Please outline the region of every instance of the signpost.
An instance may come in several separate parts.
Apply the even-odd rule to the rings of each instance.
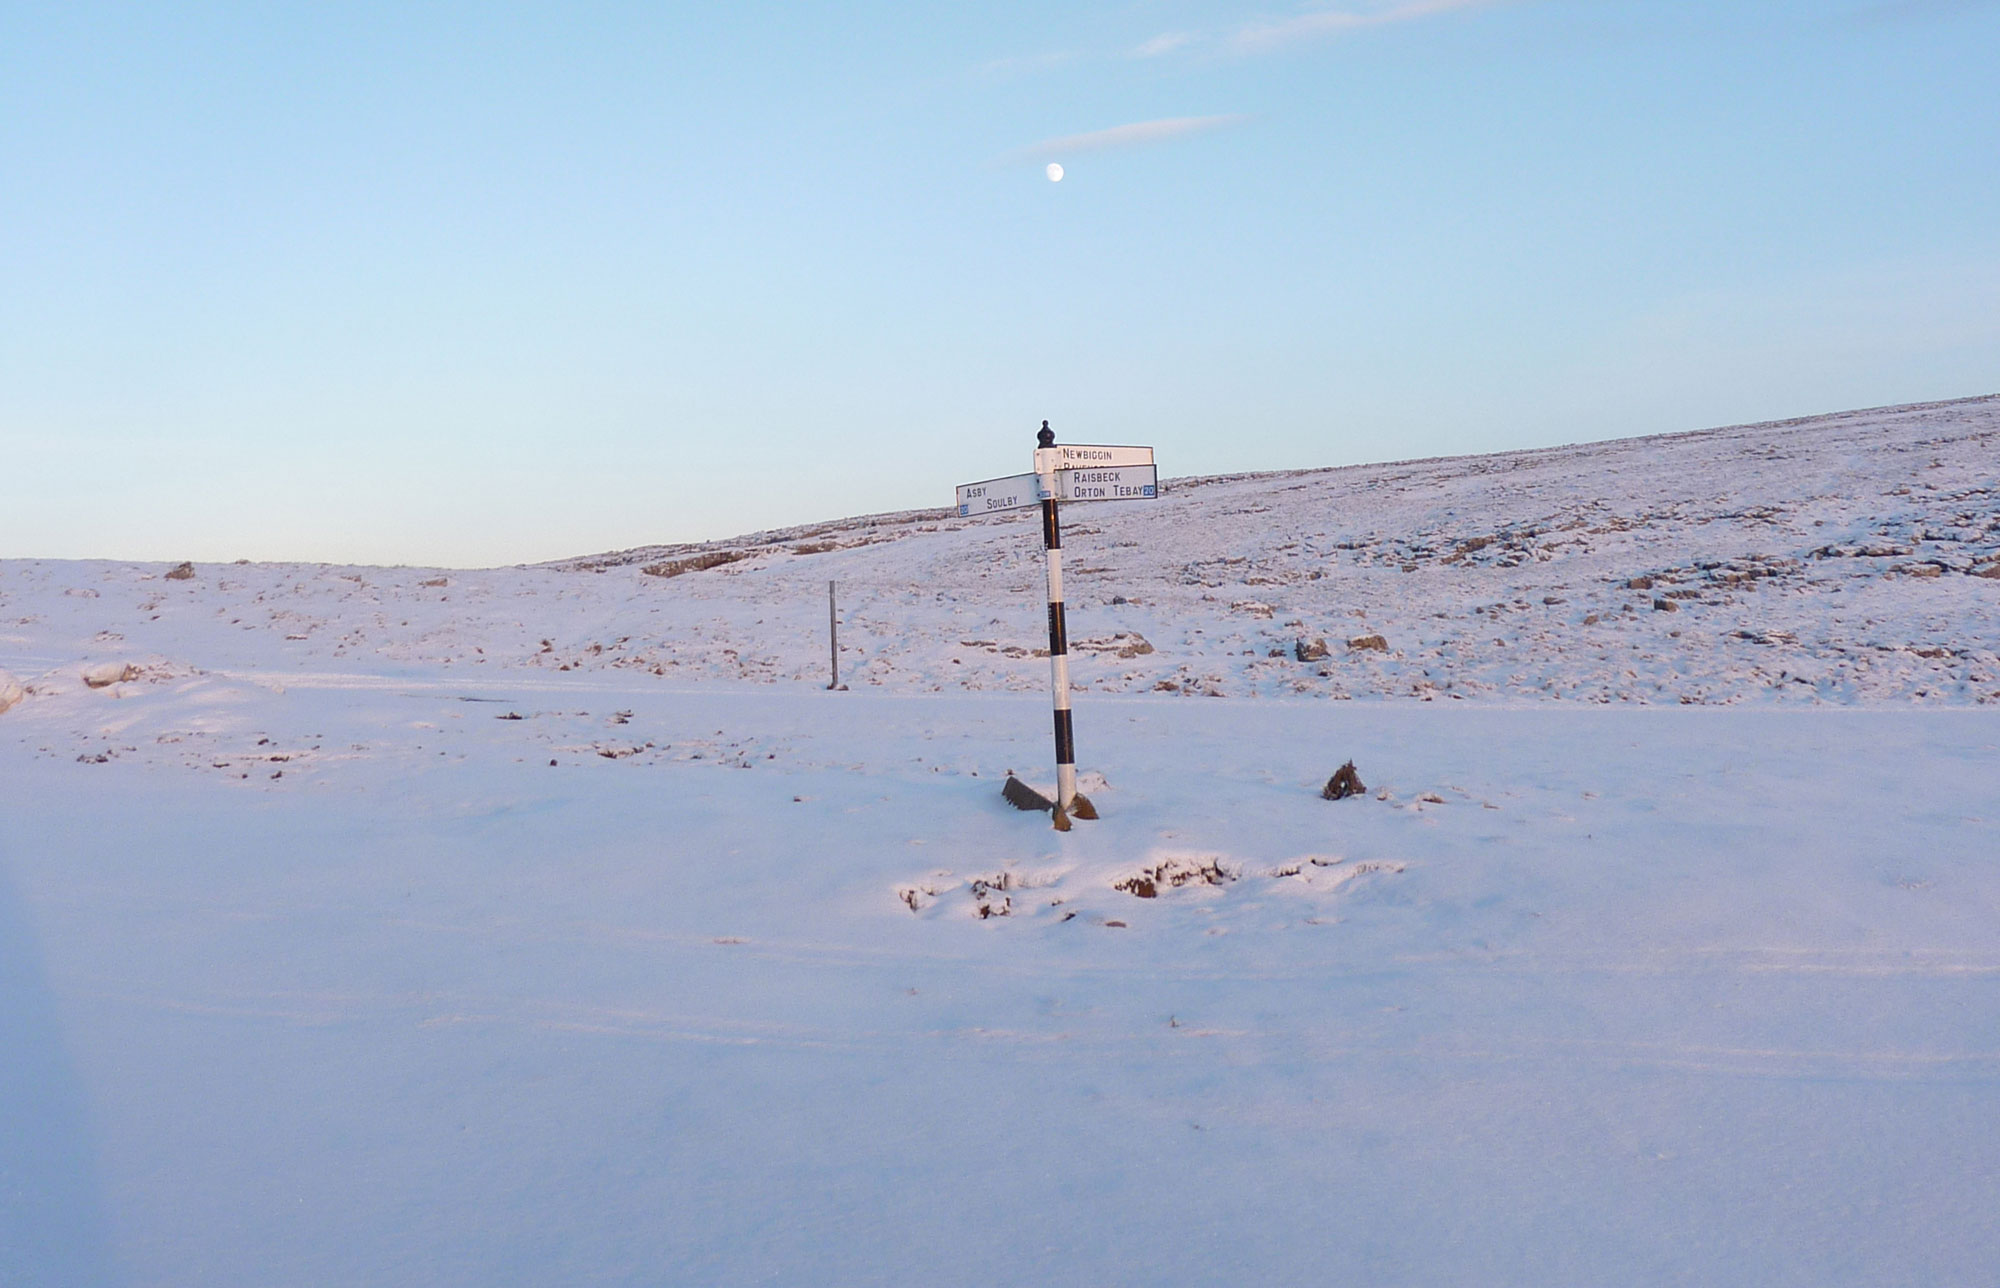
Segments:
[[[1006,799],[1022,808],[1050,808],[1057,830],[1070,831],[1070,817],[1097,818],[1091,802],[1077,794],[1073,729],[1069,699],[1068,657],[1058,502],[1154,499],[1160,494],[1151,447],[1103,445],[1057,445],[1046,420],[1038,434],[1033,473],[963,485],[957,489],[956,505],[960,518],[1040,504],[1047,569],[1047,598],[1057,777],[1056,799],[1050,802],[1010,779]]]

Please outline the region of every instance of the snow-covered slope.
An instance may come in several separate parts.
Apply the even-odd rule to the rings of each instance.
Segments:
[[[1161,501],[1070,506],[1066,542],[1077,683],[1086,689],[1239,696],[1403,697],[1699,704],[1750,701],[1981,703],[2000,700],[2000,397],[1492,456],[1291,473],[1177,480]],[[1038,530],[1030,512],[963,522],[940,511],[841,521],[700,546],[649,548],[535,568],[455,571],[279,565],[204,566],[177,582],[156,565],[0,562],[0,659],[43,695],[73,687],[84,663],[134,661],[153,677],[251,669],[266,673],[424,666],[471,675],[523,667],[797,684],[826,680],[826,582],[839,582],[846,682],[908,692],[1039,688],[1045,684]],[[1300,642],[1328,644],[1326,660],[1297,661]],[[1354,649],[1347,641],[1378,635],[1386,650]]]
[[[2000,759],[1998,398],[1499,457],[1178,483],[1163,501],[1070,510],[1080,760],[1103,818],[1063,835],[999,799],[1007,768],[1046,782],[1049,735],[1035,525],[911,514],[527,568],[478,571],[6,561],[1,573],[0,728],[0,1284],[1468,1284],[1987,1285],[2000,1258]],[[848,692],[825,690],[825,584],[839,580]],[[1350,756],[1368,792],[1329,803],[1318,788]]]

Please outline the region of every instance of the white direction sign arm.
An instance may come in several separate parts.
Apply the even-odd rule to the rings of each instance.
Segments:
[[[1156,467],[1148,465],[1113,468],[1071,469],[1061,471],[1055,475],[1057,498],[1064,501],[1082,501],[1156,499],[1158,495]]]
[[[959,518],[1037,505],[1042,498],[1036,475],[1031,473],[961,485],[956,490],[956,505]]]
[[[1154,464],[1153,449],[1149,447],[1108,445],[1058,445],[1035,450],[1035,469],[1039,474],[1066,470],[1092,468],[1115,468],[1129,466],[1145,466]]]
[[[1151,461],[1152,449],[1133,447],[1059,447],[1036,450],[1036,472],[961,485],[956,490],[955,505],[959,518],[1034,506],[1043,500],[1082,501],[1152,499],[1159,497],[1156,468]],[[1055,464],[1061,453],[1092,454],[1112,457],[1112,463],[1083,466]]]

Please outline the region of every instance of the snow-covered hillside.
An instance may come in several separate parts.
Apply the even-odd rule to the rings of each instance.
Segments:
[[[2000,576],[2000,398],[1493,457],[1179,482],[1162,501],[1069,510],[1080,761],[1103,818],[1062,835],[999,800],[1008,768],[1046,784],[1049,736],[1037,530],[1031,522],[909,514],[492,571],[0,561],[0,1284],[1473,1284],[1988,1285],[2000,1255]],[[839,582],[847,692],[826,691],[826,581]],[[1368,791],[1330,803],[1319,786],[1351,756]]]
[[[1237,696],[1402,697],[1704,704],[1750,701],[1984,703],[2000,698],[2000,397],[1671,436],[1467,458],[1283,474],[1177,480],[1161,501],[1070,506],[1066,541],[1077,681],[1083,689]],[[738,679],[789,686],[826,680],[826,582],[839,582],[846,682],[910,693],[1044,687],[1039,535],[1031,511],[969,521],[939,511],[839,521],[698,546],[649,548],[530,569],[455,571],[280,565],[201,566],[178,582],[156,565],[11,561],[0,565],[0,658],[42,695],[75,688],[84,662],[134,662],[153,680],[206,673],[437,667],[468,676],[525,667],[573,673],[625,669],[681,680]],[[1297,645],[1319,641],[1329,656],[1302,664]],[[1005,464],[998,457],[960,462],[961,474]],[[1386,650],[1355,648],[1348,641],[1380,635]]]

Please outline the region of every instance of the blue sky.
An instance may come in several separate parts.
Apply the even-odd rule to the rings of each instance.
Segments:
[[[1969,0],[1624,3],[1613,0],[1342,0],[1323,6],[1142,1],[1108,5],[407,5],[0,4],[0,555],[494,564],[948,502],[955,483],[1023,469],[1042,417],[1070,441],[1153,443],[1167,474],[1316,466],[1614,437],[2000,390],[2000,4]]]

